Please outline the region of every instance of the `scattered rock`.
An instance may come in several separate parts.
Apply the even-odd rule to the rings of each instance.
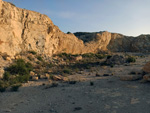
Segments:
[[[74,59],[77,61],[78,61],[82,60],[82,56],[78,56]]]
[[[34,81],[38,81],[39,78],[35,76],[32,76],[32,80]]]
[[[53,80],[58,81],[62,81],[63,79],[62,80],[61,75],[57,76],[58,75],[54,75],[53,78]]]
[[[112,66],[117,64],[118,65],[124,64],[126,61],[126,60],[123,56],[115,55],[109,58],[107,58],[106,63],[108,65]]]
[[[120,76],[120,80],[125,81],[133,81],[142,79],[143,76],[141,75],[127,75],[123,76]]]
[[[69,84],[76,84],[77,81],[69,81]]]
[[[111,76],[108,74],[103,74],[103,76]]]
[[[150,73],[150,62],[149,62],[145,64],[142,70],[146,73]]]
[[[40,79],[46,79],[48,78],[44,75],[40,75]]]
[[[96,73],[96,77],[100,77],[102,75],[100,73]]]
[[[35,74],[32,70],[30,73],[30,77],[31,75],[32,77],[36,75]]]
[[[50,77],[50,75],[46,73],[45,76],[48,80]]]
[[[74,111],[77,111],[82,110],[82,107],[76,107],[75,106]]]
[[[46,89],[54,87],[57,87],[58,85],[58,83],[56,82],[52,82],[51,84],[47,84],[45,88]]]
[[[148,81],[150,81],[150,74],[145,75],[143,76],[143,80]]]
[[[94,84],[94,82],[91,81],[90,84],[92,87]]]

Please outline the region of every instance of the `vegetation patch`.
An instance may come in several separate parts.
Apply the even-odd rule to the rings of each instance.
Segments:
[[[136,62],[136,58],[133,56],[128,56],[127,60],[125,61],[128,63],[132,63]]]

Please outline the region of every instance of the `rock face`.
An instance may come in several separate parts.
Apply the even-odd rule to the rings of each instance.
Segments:
[[[150,35],[141,35],[137,37],[125,36],[121,34],[114,33],[110,33],[105,31],[103,32],[96,32],[92,33],[80,32],[74,33],[77,37],[85,42],[85,44],[90,45],[91,45],[91,43],[97,48],[101,50],[108,50],[114,52],[150,52]]]
[[[9,54],[7,55],[13,56],[18,53],[22,51],[32,50],[36,51],[41,54],[51,55],[55,53],[65,51],[63,52],[76,53],[83,53],[81,52],[83,51],[78,48],[83,48],[84,46],[83,42],[77,38],[72,34],[66,34],[60,31],[58,27],[54,25],[50,19],[45,15],[40,14],[40,13],[23,9],[18,8],[16,7],[12,4],[2,1],[0,1],[0,52],[5,53]]]
[[[75,34],[66,34],[60,31],[58,27],[54,25],[50,18],[37,12],[27,10],[15,7],[13,4],[5,2],[1,0],[0,1],[0,51],[1,53],[5,53],[11,57],[14,57],[14,55],[23,51],[33,50],[39,53],[39,54],[43,54],[49,56],[50,56],[57,53],[63,52],[75,54],[79,54],[91,52],[96,52],[100,50],[104,51],[108,50],[116,52],[121,51],[121,52],[125,51],[138,52],[149,52],[150,50],[150,36],[148,35],[142,35],[138,37],[129,37],[121,35],[121,34],[105,32],[91,33],[79,33],[79,35]]]

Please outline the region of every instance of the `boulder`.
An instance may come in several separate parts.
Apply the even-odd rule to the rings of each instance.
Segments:
[[[34,81],[38,81],[39,78],[35,76],[33,76],[32,79]]]
[[[77,61],[78,61],[82,60],[82,56],[78,56],[74,59]]]
[[[31,75],[32,77],[36,75],[35,74],[32,70],[30,73],[30,77]]]
[[[109,65],[117,65],[115,64],[119,65],[123,64],[127,61],[126,60],[123,56],[117,55],[113,55],[115,56],[111,56],[111,57],[106,59],[106,64]]]
[[[150,62],[149,62],[145,64],[142,70],[146,73],[150,73]]]
[[[143,76],[143,80],[148,81],[150,81],[150,74],[145,75]]]

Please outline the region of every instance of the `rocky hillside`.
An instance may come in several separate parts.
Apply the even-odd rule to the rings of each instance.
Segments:
[[[63,52],[75,54],[79,54],[91,52],[96,52],[100,50],[108,50],[116,52],[120,51],[120,52],[124,51],[139,52],[145,52],[150,51],[150,36],[146,35],[142,35],[138,37],[129,37],[114,33],[105,32],[87,33],[80,33],[73,35],[75,34],[66,34],[61,31],[57,26],[55,26],[49,17],[40,13],[15,7],[15,5],[0,0],[0,53],[4,53],[12,57],[12,58],[18,53],[25,51],[33,50],[41,54],[45,55],[50,56],[57,53]]]
[[[114,52],[150,52],[150,35],[142,35],[135,37],[129,36],[125,36],[121,34],[115,33],[110,33],[106,31],[102,32],[92,32],[94,33],[86,32],[77,32],[73,34],[78,37],[80,39],[84,41],[85,45],[90,45],[92,41],[93,46],[99,44],[99,48],[101,46],[103,47],[98,49],[103,50],[108,50]]]
[[[21,52],[22,51],[32,50],[36,51],[41,54],[51,55],[55,53],[62,52],[62,51],[70,53],[82,53],[82,49],[78,49],[84,47],[84,46],[83,42],[77,38],[72,34],[66,34],[60,31],[58,27],[54,25],[50,18],[37,12],[27,10],[18,8],[16,7],[12,4],[2,1],[0,1],[0,51],[2,53],[6,53],[12,57],[16,54]]]

